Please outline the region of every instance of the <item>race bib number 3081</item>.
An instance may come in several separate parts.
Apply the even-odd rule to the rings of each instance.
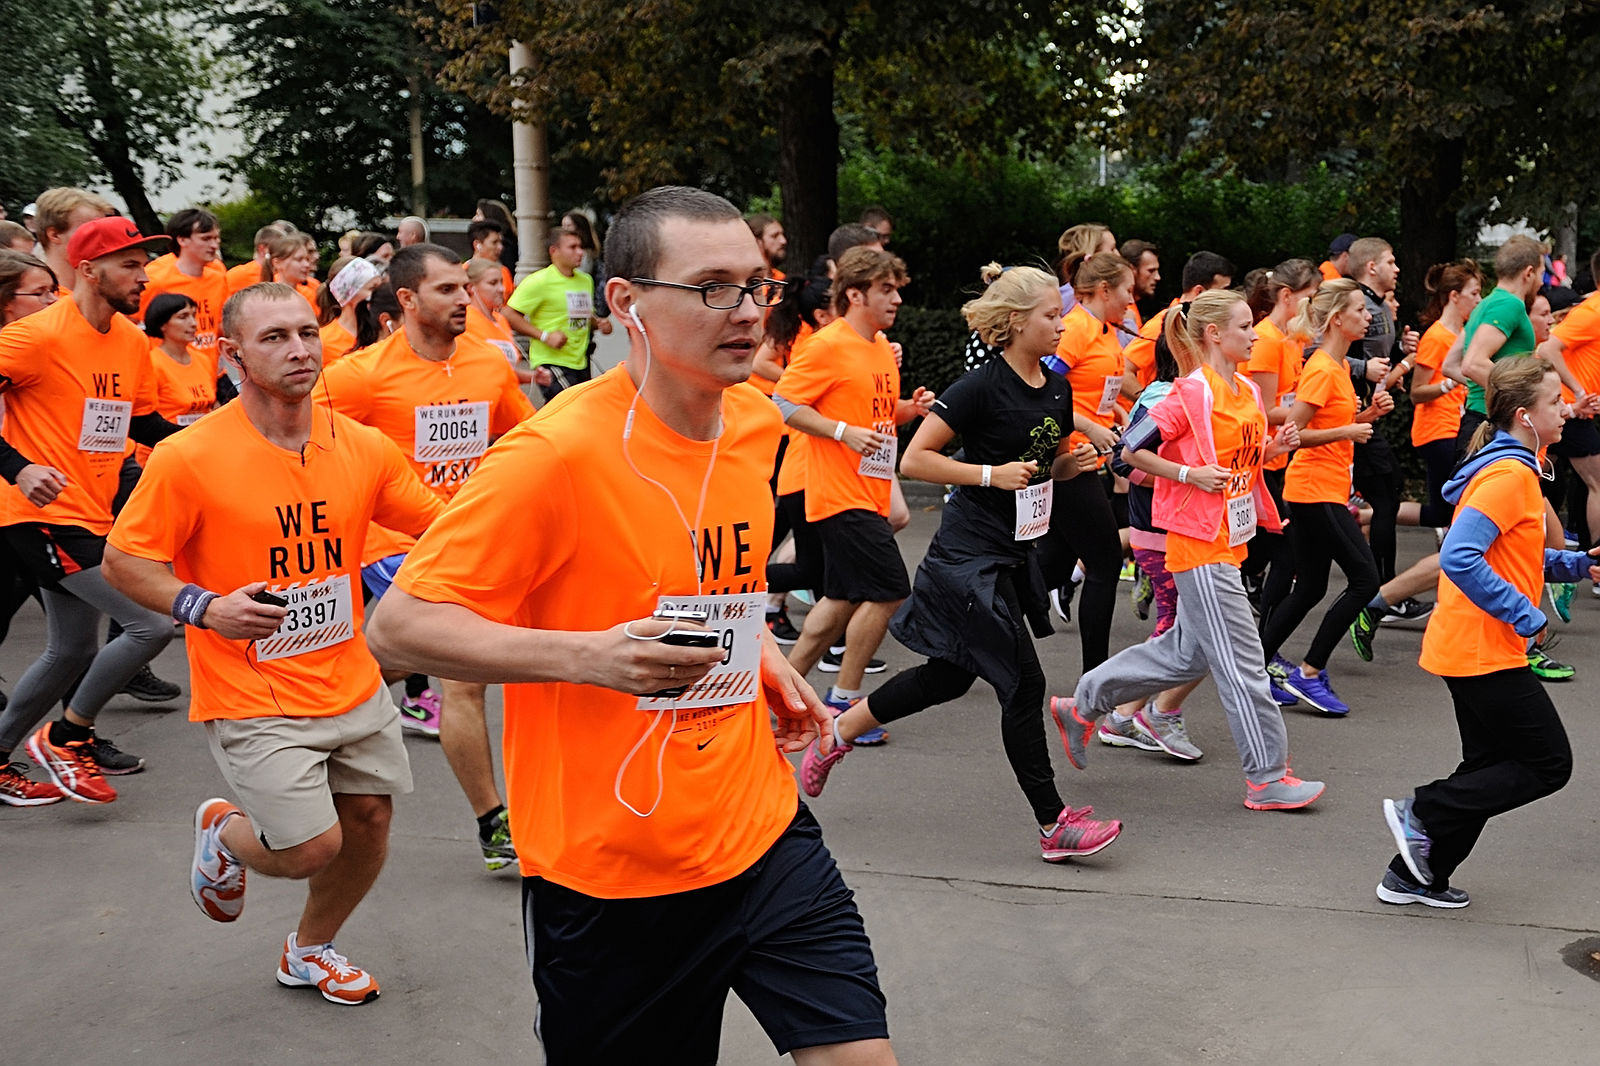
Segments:
[[[754,700],[759,689],[761,633],[765,625],[765,592],[728,595],[661,597],[658,607],[705,612],[708,617],[705,627],[717,635],[724,658],[707,675],[677,698],[641,696],[636,705],[640,710],[683,709],[736,705]]]
[[[320,581],[285,589],[273,589],[273,593],[288,600],[287,615],[274,634],[256,642],[257,659],[262,662],[295,656],[322,649],[350,640],[354,634],[350,578],[348,574],[340,574]]]

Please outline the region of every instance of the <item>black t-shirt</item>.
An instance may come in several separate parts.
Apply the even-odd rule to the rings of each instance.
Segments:
[[[994,466],[1031,459],[1039,463],[1034,483],[1048,480],[1050,467],[1060,445],[1073,429],[1072,389],[1063,376],[1042,367],[1046,383],[1037,389],[1024,382],[1003,358],[996,358],[961,377],[938,396],[932,410],[962,437],[961,461]],[[984,516],[998,519],[1009,536],[1015,524],[1015,493],[1004,489],[960,486],[955,496],[977,507]]]

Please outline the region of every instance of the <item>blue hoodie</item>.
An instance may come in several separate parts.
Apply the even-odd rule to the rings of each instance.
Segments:
[[[1492,520],[1473,507],[1458,509],[1441,547],[1440,568],[1473,604],[1494,618],[1510,625],[1519,636],[1532,637],[1545,627],[1548,620],[1540,609],[1487,563],[1485,552],[1501,532]],[[1490,464],[1504,460],[1520,461],[1537,475],[1540,467],[1533,452],[1511,435],[1501,429],[1486,446],[1464,461],[1441,490],[1445,501],[1456,506],[1471,479]],[[1544,550],[1544,568],[1547,581],[1574,581],[1586,576],[1593,561],[1585,552]]]

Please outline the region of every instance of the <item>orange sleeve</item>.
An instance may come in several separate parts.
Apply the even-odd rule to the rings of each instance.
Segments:
[[[1284,342],[1278,338],[1261,337],[1252,347],[1247,369],[1250,374],[1279,374],[1280,368],[1281,350]],[[1270,407],[1270,398],[1264,397],[1264,401],[1269,401]]]
[[[1323,361],[1309,362],[1299,381],[1296,396],[1297,400],[1302,400],[1315,407],[1321,407],[1327,404],[1337,386],[1327,363]]]
[[[1526,509],[1523,497],[1523,482],[1511,463],[1497,462],[1487,467],[1472,479],[1460,502],[1460,506],[1473,508],[1491,520],[1503,535],[1507,533],[1523,519]]]
[[[321,380],[313,390],[315,402],[362,423],[369,423],[372,412],[372,392],[363,376],[360,361],[347,357],[323,368]]]
[[[527,424],[493,447],[454,499],[416,544],[396,580],[406,593],[427,601],[459,604],[490,620],[517,625],[517,615],[534,591],[575,555],[577,524],[570,519],[578,511],[566,466],[554,449]],[[503,531],[510,529],[524,530],[518,551],[504,550]]]
[[[194,505],[200,499],[197,493],[182,490],[180,486],[196,484],[196,478],[172,449],[158,444],[148,458],[134,490],[116,519],[108,539],[110,544],[128,555],[165,564],[173,563],[180,547],[190,540],[200,520]]]
[[[497,437],[503,435],[537,412],[521,389],[515,371],[508,362],[501,360],[505,371],[506,383],[496,404],[491,421],[491,433]]]
[[[1565,347],[1572,348],[1600,341],[1600,303],[1592,299],[1587,299],[1570,311],[1565,319],[1553,327],[1552,334],[1561,340]]]
[[[1455,336],[1435,323],[1423,335],[1419,341],[1415,361],[1416,365],[1426,367],[1432,370],[1437,370],[1441,367]]]
[[[380,437],[380,459],[384,476],[373,508],[373,522],[417,537],[428,529],[444,508],[443,500],[423,483],[396,444],[386,437]]]
[[[32,330],[19,320],[18,324],[0,331],[0,389],[31,386],[39,381],[38,371],[42,361],[37,358],[32,337]]]
[[[779,395],[792,403],[814,407],[840,381],[840,374],[830,358],[832,347],[815,339],[802,347],[797,346],[777,388]]]

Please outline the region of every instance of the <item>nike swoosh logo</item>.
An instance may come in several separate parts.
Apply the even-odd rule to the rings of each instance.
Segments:
[[[715,739],[715,735],[701,743],[697,744],[697,750],[703,750]]]

